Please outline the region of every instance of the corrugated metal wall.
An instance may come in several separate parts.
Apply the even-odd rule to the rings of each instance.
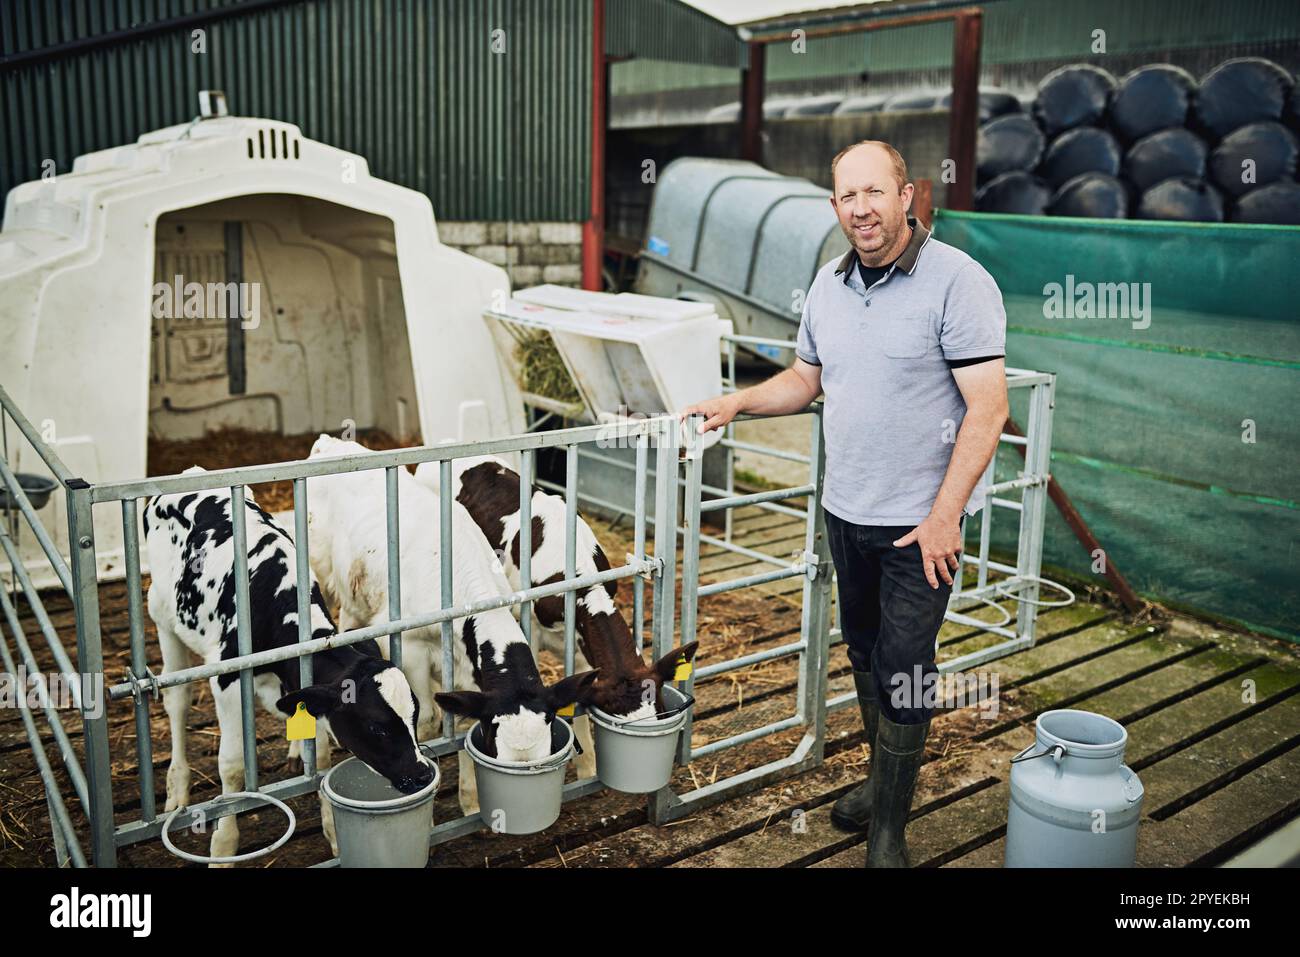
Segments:
[[[1094,30],[1105,30],[1106,56],[1158,52],[1182,48],[1300,39],[1300,3],[1292,0],[1072,0],[983,0],[984,19],[981,61],[987,66],[1056,59],[1089,59]],[[773,44],[769,49],[767,77],[774,81],[863,71],[882,72],[948,67],[952,57],[952,23],[930,25],[809,40],[805,54],[793,53],[790,44]]]
[[[985,82],[994,82],[1014,71],[1014,65],[1055,61],[1124,62],[1115,68],[1122,73],[1128,64],[1163,59],[1166,51],[1203,47],[1219,49],[1218,59],[1231,55],[1264,52],[1262,45],[1300,41],[1300,3],[1295,0],[1007,0],[971,0],[984,11],[982,61]],[[952,47],[952,23],[936,24],[808,40],[804,53],[796,53],[787,42],[768,46],[766,75],[769,82],[780,83],[810,79],[870,74],[911,73],[923,80],[948,77]],[[718,71],[683,70],[674,64],[646,59],[616,67],[615,94],[636,94],[733,82],[731,77]],[[1091,55],[1093,30],[1106,30],[1106,55]],[[789,30],[800,24],[798,16],[775,20]],[[884,7],[878,15],[893,15],[896,11]]]
[[[738,68],[747,63],[747,49],[739,40],[734,28],[676,0],[605,0],[605,53],[611,57],[637,57],[667,61],[677,64],[697,64]]]
[[[37,62],[0,67],[3,155],[0,190],[40,176],[44,159],[53,158],[62,173],[80,153],[129,142],[148,130],[187,121],[197,113],[197,90],[224,88],[233,113],[295,121],[308,136],[366,156],[374,174],[429,194],[440,219],[583,221],[589,211],[592,3],[588,0],[308,0],[264,4],[221,18],[222,8],[249,7],[247,0],[4,0],[0,4],[0,50],[4,57],[199,13],[199,19],[147,37],[126,36],[106,45]],[[206,53],[191,53],[191,29],[206,30]],[[493,52],[493,30],[503,30],[504,52]]]

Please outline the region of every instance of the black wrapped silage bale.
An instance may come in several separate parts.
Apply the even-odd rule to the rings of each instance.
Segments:
[[[1011,171],[992,178],[977,191],[974,200],[976,210],[982,212],[1010,213],[1026,215],[1045,215],[1047,203],[1051,196],[1051,190],[1043,181],[1025,171]]]
[[[1208,164],[1211,178],[1215,184],[1231,196],[1240,196],[1253,189],[1283,179],[1293,179],[1300,161],[1300,147],[1294,134],[1278,121],[1262,121],[1241,127],[1226,136],[1210,154]],[[1253,169],[1246,166],[1247,160],[1253,163]]]
[[[1142,194],[1134,216],[1141,219],[1206,222],[1222,222],[1224,217],[1224,204],[1219,192],[1210,184],[1203,180],[1190,178],[1171,178],[1157,184]]]
[[[1134,69],[1120,81],[1111,99],[1110,108],[1110,120],[1113,128],[1126,142],[1131,143],[1159,130],[1184,126],[1198,85],[1195,77],[1187,71],[1171,64],[1151,64]]]
[[[1077,127],[1061,134],[1048,145],[1038,171],[1040,176],[1054,188],[1058,188],[1073,177],[1089,172],[1098,172],[1117,177],[1121,168],[1122,153],[1119,143],[1108,131],[1095,127]]]
[[[890,98],[890,94],[874,93],[865,95],[846,97],[835,109],[833,115],[858,114],[876,112],[880,112],[885,104]]]
[[[1281,119],[1295,80],[1284,68],[1266,59],[1254,57],[1232,59],[1218,65],[1204,76],[1194,98],[1194,113],[1196,122],[1211,139],[1216,141],[1246,124]]]
[[[1042,132],[1031,118],[1022,114],[1012,114],[994,119],[979,128],[977,135],[976,160],[978,181],[983,182],[1007,172],[1032,170],[1037,166],[1043,154],[1045,139]]]
[[[1140,192],[1145,191],[1163,180],[1176,177],[1186,177],[1200,179],[1205,178],[1208,148],[1201,138],[1187,128],[1172,128],[1157,131],[1142,138],[1129,149],[1123,162],[1123,175]]]
[[[1115,177],[1103,173],[1089,172],[1074,177],[1062,185],[1052,196],[1047,207],[1048,215],[1113,219],[1126,218],[1128,214],[1129,196],[1127,187]]]
[[[1292,87],[1283,116],[1283,121],[1293,130],[1300,131],[1300,82]]]
[[[931,91],[904,91],[893,96],[882,106],[882,112],[917,111],[925,111],[937,109],[938,94]]]
[[[1040,83],[1033,107],[1033,116],[1049,139],[1066,130],[1079,126],[1101,124],[1106,114],[1109,100],[1116,86],[1114,76],[1102,68],[1086,64],[1072,64],[1053,70]]]
[[[1232,222],[1270,224],[1300,226],[1300,183],[1289,181],[1279,181],[1252,190],[1238,199],[1232,210],[1230,218]]]
[[[978,124],[983,125],[998,117],[1022,112],[1020,100],[1015,96],[1003,90],[989,88],[981,90],[978,95]],[[939,96],[934,104],[941,109],[950,109],[952,95],[950,91]]]

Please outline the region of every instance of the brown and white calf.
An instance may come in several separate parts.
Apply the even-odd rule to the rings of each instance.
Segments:
[[[253,669],[257,699],[271,712],[290,716],[301,700],[317,720],[318,769],[329,769],[331,736],[404,793],[415,792],[431,782],[435,768],[418,750],[415,734],[419,706],[403,673],[383,659],[375,641],[322,650],[312,656],[314,685],[301,687],[297,657]],[[145,505],[143,521],[151,573],[147,604],[159,637],[165,674],[186,668],[190,651],[208,664],[238,656],[230,490],[223,489],[154,497]],[[291,539],[245,490],[251,641],[253,652],[295,644],[299,639],[295,545]],[[210,679],[219,727],[218,767],[223,793],[243,789],[242,715],[238,672]],[[166,810],[189,805],[191,772],[187,756],[187,718],[192,696],[189,683],[166,688],[162,693],[171,728],[172,752],[167,777]],[[212,856],[234,856],[240,836],[234,816],[221,817],[211,839]],[[313,580],[310,608],[312,638],[334,635],[335,627]],[[321,799],[322,827],[337,855],[331,807]]]
[[[550,725],[559,710],[575,702],[587,703],[596,674],[591,671],[568,676],[548,687],[543,684],[531,651],[508,605],[454,620],[454,692],[433,694],[432,678],[442,676],[441,624],[411,630],[403,634],[402,667],[428,720],[419,730],[421,741],[436,734],[434,702],[460,717],[482,722],[487,754],[511,761],[538,761],[550,754]],[[347,629],[388,621],[387,523],[384,473],[380,469],[325,475],[308,479],[309,552],[312,566],[326,593],[340,603],[340,627]],[[401,616],[430,613],[444,606],[441,596],[440,502],[437,495],[398,469]],[[463,506],[452,502],[453,586],[449,607],[510,595],[512,590],[480,530]],[[322,434],[311,450],[312,459],[368,452],[361,445]],[[467,753],[460,751],[460,803],[466,814],[478,808],[474,774]],[[387,638],[378,643],[387,653]]]
[[[617,582],[610,582],[580,591],[576,597],[577,668],[595,667],[599,672],[588,702],[611,715],[636,719],[652,716],[663,709],[661,687],[672,679],[679,661],[694,659],[699,643],[692,641],[648,665],[637,651],[632,633],[615,604]],[[491,455],[454,460],[452,468],[453,492],[497,552],[501,564],[516,590],[520,584],[520,477],[504,461]],[[533,487],[531,502],[531,539],[530,580],[534,586],[562,581],[565,577],[565,499]],[[563,653],[564,604],[563,594],[532,602],[535,624],[541,628],[542,646]],[[577,577],[607,570],[612,567],[591,529],[579,514],[576,523],[575,570]],[[440,472],[435,462],[418,466],[415,479],[437,490]],[[585,716],[575,721],[575,729],[588,730]]]

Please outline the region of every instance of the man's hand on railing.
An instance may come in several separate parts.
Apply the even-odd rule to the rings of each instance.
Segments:
[[[702,434],[725,426],[740,412],[740,404],[737,400],[738,393],[731,393],[696,403],[678,412],[679,421],[694,413],[705,416],[705,420],[697,429]]]

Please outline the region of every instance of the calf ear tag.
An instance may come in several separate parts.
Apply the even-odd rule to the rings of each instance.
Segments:
[[[693,671],[692,661],[687,660],[685,656],[679,656],[676,664],[676,668],[673,679],[674,682],[685,681],[689,679]]]
[[[575,712],[576,702],[573,702],[560,709],[556,712],[559,716],[571,718],[575,716]]]
[[[286,726],[286,735],[288,741],[314,739],[316,735],[316,719],[307,711],[305,703],[300,701],[294,714],[287,719]]]

